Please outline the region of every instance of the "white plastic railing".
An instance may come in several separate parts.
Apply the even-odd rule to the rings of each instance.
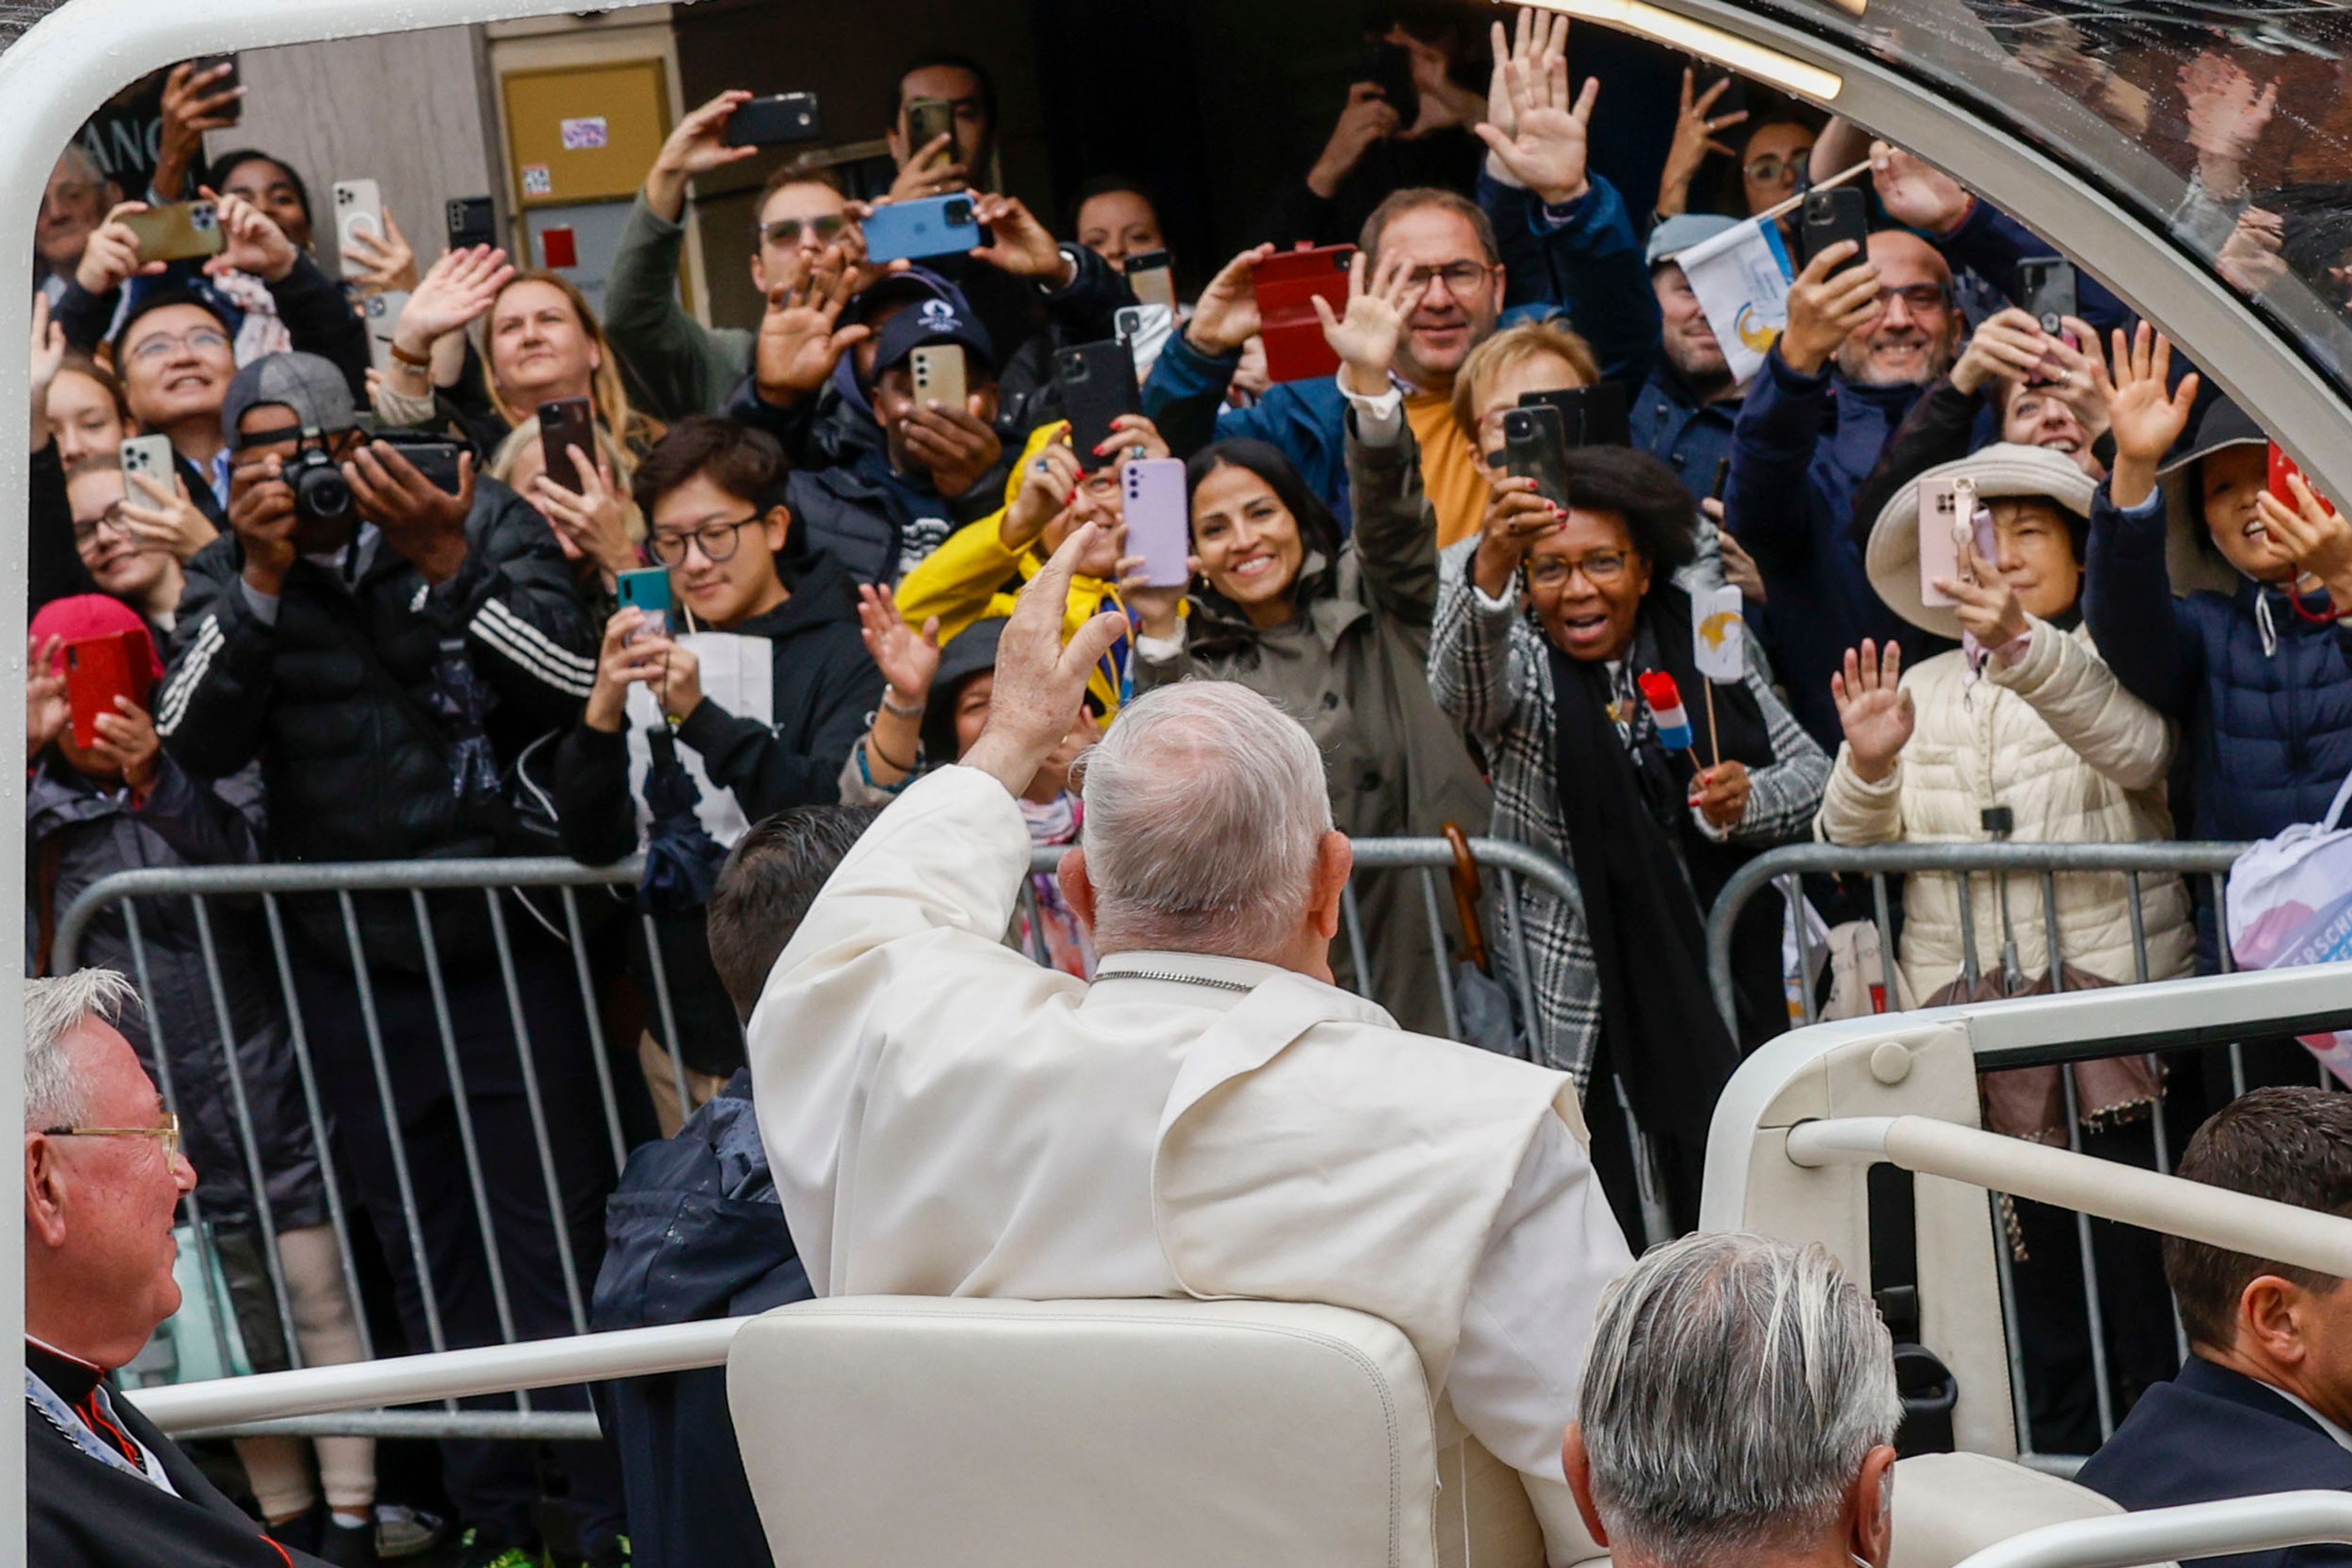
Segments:
[[[215,1380],[139,1390],[129,1396],[166,1434],[207,1429],[257,1420],[510,1392],[724,1364],[732,1337],[750,1318],[734,1318],[626,1330]]]
[[[2301,1490],[2058,1523],[2032,1530],[1979,1552],[1961,1562],[1958,1568],[2125,1568],[2326,1542],[2352,1542],[2352,1496],[2330,1490]]]
[[[1917,1173],[1938,1176],[2189,1238],[2335,1276],[2352,1278],[2352,1219],[2347,1219],[1925,1116],[1846,1118],[1801,1122],[1787,1132],[1788,1157],[1801,1166],[1889,1163]]]

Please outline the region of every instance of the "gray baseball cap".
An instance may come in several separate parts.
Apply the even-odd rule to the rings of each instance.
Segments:
[[[1674,259],[1677,253],[1714,237],[1737,226],[1738,220],[1718,215],[1684,213],[1664,218],[1650,234],[1645,249],[1645,265],[1654,268]]]
[[[237,372],[224,398],[221,416],[224,439],[232,449],[241,447],[240,423],[245,412],[258,405],[282,405],[293,413],[295,423],[306,430],[326,435],[359,427],[353,398],[343,374],[333,363],[319,355],[297,351],[269,354],[249,363]]]

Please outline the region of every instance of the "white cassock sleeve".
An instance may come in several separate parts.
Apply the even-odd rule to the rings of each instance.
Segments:
[[[1574,1416],[1587,1340],[1603,1288],[1632,1267],[1631,1254],[1583,1149],[1565,1123],[1550,1116],[1530,1142],[1472,1279],[1457,1348],[1445,1389],[1456,1416],[1496,1458],[1520,1472],[1541,1525],[1553,1568],[1571,1560],[1565,1548],[1587,1539],[1562,1472],[1561,1448],[1566,1425]]]

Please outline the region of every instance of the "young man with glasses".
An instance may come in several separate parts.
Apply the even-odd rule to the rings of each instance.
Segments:
[[[727,420],[698,416],[677,424],[637,468],[635,497],[647,521],[646,553],[669,573],[671,609],[661,621],[624,606],[607,623],[593,685],[580,721],[561,743],[552,772],[554,800],[564,850],[588,864],[608,863],[658,840],[730,849],[751,824],[786,808],[837,802],[842,767],[887,695],[860,633],[854,578],[838,558],[803,546],[783,496],[785,459],[772,437]],[[641,936],[631,952],[648,993],[667,994],[670,1008],[640,1040],[640,1056],[667,1131],[745,1063],[737,1015],[711,962],[704,929],[703,896],[647,889],[663,968],[656,982]]]

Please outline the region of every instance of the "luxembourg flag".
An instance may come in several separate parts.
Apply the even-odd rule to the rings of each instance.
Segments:
[[[1662,745],[1669,751],[1687,751],[1695,745],[1695,731],[1685,712],[1676,682],[1664,671],[1642,672],[1636,680],[1652,712]]]

